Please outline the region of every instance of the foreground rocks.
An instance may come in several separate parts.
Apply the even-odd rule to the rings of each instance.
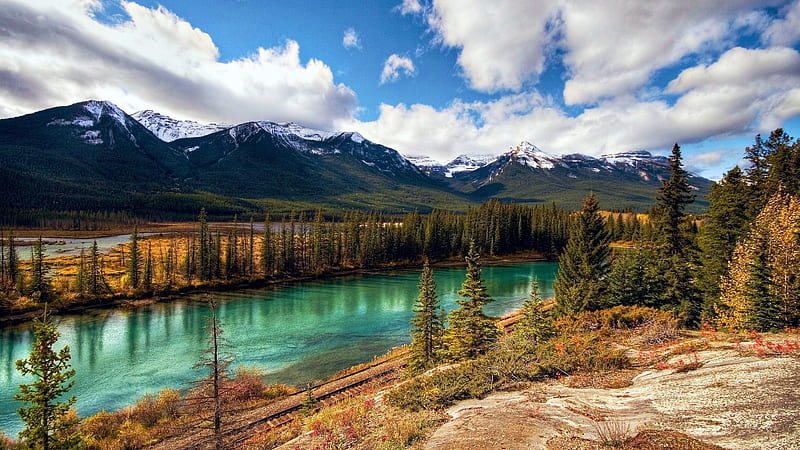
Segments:
[[[797,449],[800,441],[800,390],[800,359],[795,356],[767,357],[749,356],[727,347],[696,352],[689,371],[680,360],[687,355],[673,357],[666,365],[667,369],[647,369],[635,376],[630,386],[614,389],[581,388],[569,387],[564,380],[533,384],[521,390],[494,394],[484,399],[463,401],[446,411],[452,418],[437,430],[423,446],[428,449],[604,448],[599,444],[614,439],[626,442],[625,448],[677,448],[784,449]]]

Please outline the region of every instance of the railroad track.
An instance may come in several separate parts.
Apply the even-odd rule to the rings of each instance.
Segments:
[[[309,389],[305,389],[286,398],[266,405],[262,405],[237,413],[223,432],[225,441],[229,446],[238,447],[256,434],[282,427],[298,419],[299,413],[307,399]],[[310,388],[313,397],[318,405],[327,406],[335,404],[362,393],[376,383],[385,383],[399,378],[402,370],[406,365],[405,358],[407,351],[401,351],[393,358],[325,382]],[[204,429],[190,428],[187,432],[177,436],[171,436],[149,447],[155,449],[203,448],[213,447],[213,435],[210,430]]]
[[[309,389],[305,389],[286,398],[266,405],[261,405],[246,411],[239,412],[234,419],[234,423],[228,426],[223,433],[227,444],[234,447],[239,447],[256,434],[279,428],[288,424],[299,418],[299,413],[307,399]],[[324,407],[335,404],[362,393],[372,384],[379,381],[384,384],[400,377],[400,371],[406,366],[407,349],[398,352],[392,359],[371,365],[310,388],[315,401]],[[213,436],[210,430],[202,430],[189,436],[184,435],[167,438],[149,447],[156,449],[204,448],[213,446]],[[521,312],[517,311],[499,320],[497,325],[506,333],[510,333],[521,316]],[[548,311],[554,307],[554,301],[550,299],[543,302],[542,311]]]

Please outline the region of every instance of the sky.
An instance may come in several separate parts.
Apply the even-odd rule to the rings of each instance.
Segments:
[[[499,154],[525,140],[552,154],[582,153],[595,156],[638,149],[666,155],[675,143],[680,143],[687,169],[716,180],[741,160],[745,146],[753,144],[755,136],[782,126],[791,136],[800,136],[800,0],[627,0],[171,0],[0,0],[0,119],[91,99],[112,101],[129,113],[149,108],[178,119],[234,124],[253,120],[290,121],[322,130],[356,131],[405,155],[426,156],[445,162],[461,154]]]

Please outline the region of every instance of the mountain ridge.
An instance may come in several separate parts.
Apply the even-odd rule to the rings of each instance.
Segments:
[[[439,168],[419,167],[395,150],[369,140],[356,132],[331,132],[312,129],[290,122],[255,121],[231,126],[176,120],[148,109],[136,114],[146,123],[142,123],[110,102],[91,100],[0,121],[0,157],[5,161],[3,171],[11,178],[0,204],[55,210],[129,210],[138,215],[160,210],[166,217],[175,211],[187,214],[204,206],[230,212],[257,211],[276,204],[281,208],[307,207],[360,208],[402,211],[441,209],[463,209],[470,204],[493,198],[524,203],[557,201],[565,207],[578,207],[585,193],[598,187],[609,196],[599,198],[610,208],[630,207],[640,210],[650,207],[668,160],[640,151],[595,158],[580,154],[552,156],[525,141],[494,158],[462,156]],[[705,192],[712,182],[699,178],[699,194]],[[30,193],[32,185],[41,187]]]

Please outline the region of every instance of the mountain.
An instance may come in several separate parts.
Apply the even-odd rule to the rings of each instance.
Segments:
[[[88,101],[0,121],[0,175],[5,181],[0,189],[0,209],[38,209],[50,211],[82,210],[87,211],[124,211],[153,219],[195,215],[203,205],[212,213],[229,214],[260,210],[267,206],[286,209],[301,208],[338,207],[428,211],[432,206],[463,205],[466,198],[439,186],[394,150],[367,140],[357,133],[345,132],[330,133],[305,128],[293,123],[251,122],[219,130],[194,123],[188,129],[185,121],[176,121],[156,113],[142,113],[138,116],[164,136],[179,136],[188,132],[212,131],[206,136],[181,138],[167,143],[112,103],[99,101]]]
[[[181,139],[172,142],[172,147],[183,153],[199,172],[197,184],[220,194],[250,198],[279,198],[287,200],[313,201],[325,197],[339,197],[351,194],[367,194],[411,187],[435,187],[434,183],[417,168],[394,150],[367,140],[355,132],[330,133],[306,128],[293,123],[278,123],[263,121],[246,123],[202,137]]]
[[[590,191],[596,194],[605,208],[631,208],[642,210],[644,205],[651,205],[662,182],[670,176],[668,157],[654,156],[646,151],[636,151],[602,156],[598,158],[580,154],[572,154],[561,156],[550,155],[528,142],[522,142],[491,162],[473,171],[454,173],[449,183],[452,188],[468,194],[475,200],[494,198],[520,202],[541,201],[554,201],[579,207],[584,196]],[[687,179],[698,194],[693,209],[701,211],[707,204],[704,197],[712,184],[710,180],[691,174]]]
[[[433,209],[465,209],[467,205],[493,198],[521,202],[556,202],[566,208],[579,208],[587,191],[596,192],[604,208],[632,208],[641,211],[650,207],[662,180],[669,176],[669,159],[640,151],[594,158],[578,154],[554,157],[525,142],[496,157],[461,156],[444,165],[426,158],[412,158],[420,168],[393,149],[370,141],[357,133],[320,131],[296,124],[261,121],[228,126],[176,120],[152,111],[137,112],[138,121],[111,103],[94,100],[51,109],[0,121],[0,217],[15,217],[15,210],[122,212],[153,219],[192,218],[202,206],[215,215],[245,214],[266,209],[368,208],[394,212]],[[701,209],[711,181],[691,175],[689,181],[697,190],[697,211]]]
[[[194,121],[186,120],[177,120],[170,117],[151,110],[144,110],[132,114],[131,117],[137,121],[164,142],[171,142],[178,139],[185,138],[205,136],[231,127],[230,125],[214,124],[202,124]]]
[[[432,158],[425,156],[420,156],[408,157],[409,160],[428,175],[442,175],[448,178],[452,178],[453,174],[461,172],[476,170],[493,161],[497,157],[492,155],[461,155],[446,164],[442,164]]]

